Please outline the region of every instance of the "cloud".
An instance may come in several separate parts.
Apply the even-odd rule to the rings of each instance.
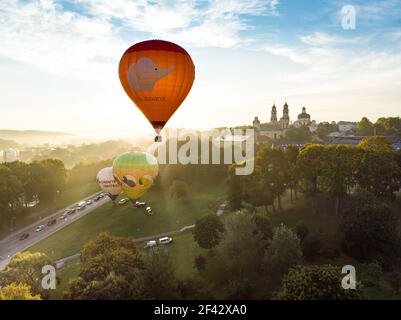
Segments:
[[[287,95],[294,97],[299,101],[303,97],[309,97],[311,105],[316,96],[320,96],[320,101],[326,101],[330,107],[333,118],[339,116],[336,112],[347,110],[346,105],[339,105],[333,110],[333,101],[339,102],[354,106],[361,114],[378,114],[378,110],[373,109],[375,105],[374,100],[377,104],[382,98],[382,103],[388,108],[396,108],[396,103],[400,98],[399,88],[401,84],[401,52],[384,48],[374,48],[367,39],[343,37],[336,35],[316,33],[299,36],[299,42],[292,45],[266,46],[264,51],[285,58],[299,66],[295,66],[285,73],[277,73],[273,76],[277,84],[289,88]],[[350,114],[355,111],[349,110]]]
[[[120,54],[133,39],[154,38],[166,38],[186,45],[198,47],[221,47],[225,48],[239,45],[246,41],[241,32],[250,28],[245,17],[265,15],[277,16],[277,0],[212,0],[206,1],[196,0],[188,1],[180,0],[176,1],[122,0],[70,0],[71,7],[66,6],[64,2],[52,0],[23,1],[16,0],[1,0],[0,5],[0,56],[25,63],[51,72],[62,73],[76,72],[98,73],[116,63]],[[128,41],[127,34],[132,35]]]

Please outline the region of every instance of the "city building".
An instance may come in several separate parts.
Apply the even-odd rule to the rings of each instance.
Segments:
[[[298,128],[302,126],[308,126],[311,132],[316,131],[318,126],[316,122],[311,120],[311,116],[307,113],[305,107],[302,108],[302,112],[298,116],[297,120],[291,123],[289,113],[289,107],[286,101],[283,107],[282,116],[278,121],[277,108],[273,103],[270,114],[270,122],[266,123],[262,123],[256,115],[253,122],[253,127],[257,130],[259,137],[267,137],[271,139],[277,139],[281,138],[288,129],[292,125]]]
[[[2,159],[0,158],[1,161],[0,162],[12,162],[17,161],[20,159],[19,152],[18,150],[12,148],[8,148],[3,152],[3,156]]]

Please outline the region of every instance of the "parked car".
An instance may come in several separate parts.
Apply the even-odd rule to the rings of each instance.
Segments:
[[[136,207],[142,207],[146,205],[146,202],[136,201],[135,204]]]
[[[159,244],[161,245],[165,245],[171,243],[173,239],[170,237],[163,237],[159,239]]]
[[[148,207],[145,209],[146,211],[149,215],[153,215],[153,211],[151,207]]]
[[[89,199],[89,200],[86,201],[86,205],[90,205],[94,202],[93,201]]]
[[[119,205],[125,205],[123,204],[127,203],[128,199],[127,198],[123,198],[124,199],[120,199],[118,202]]]
[[[22,234],[19,239],[19,240],[23,240],[27,239],[30,235],[27,233]]]
[[[67,213],[64,213],[60,216],[60,220],[63,220],[67,218],[68,214]]]
[[[148,241],[145,247],[145,248],[149,248],[157,246],[157,244],[156,240],[152,240]]]
[[[40,225],[36,228],[35,232],[39,232],[43,230],[44,230],[45,226],[46,225]]]
[[[56,219],[52,219],[48,221],[47,225],[50,226],[51,226],[57,223],[57,220]]]

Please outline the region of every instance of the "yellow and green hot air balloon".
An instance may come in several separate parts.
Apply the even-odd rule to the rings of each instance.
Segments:
[[[119,181],[125,194],[130,200],[134,201],[144,195],[148,189],[152,186],[159,170],[157,159],[151,154],[143,152],[127,152],[117,157],[113,163],[113,174],[115,179]]]

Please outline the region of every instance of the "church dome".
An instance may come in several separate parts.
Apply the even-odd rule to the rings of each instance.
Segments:
[[[306,114],[306,109],[307,108],[303,107],[302,111],[303,112],[298,115],[298,119],[310,119],[311,117],[307,112]]]

